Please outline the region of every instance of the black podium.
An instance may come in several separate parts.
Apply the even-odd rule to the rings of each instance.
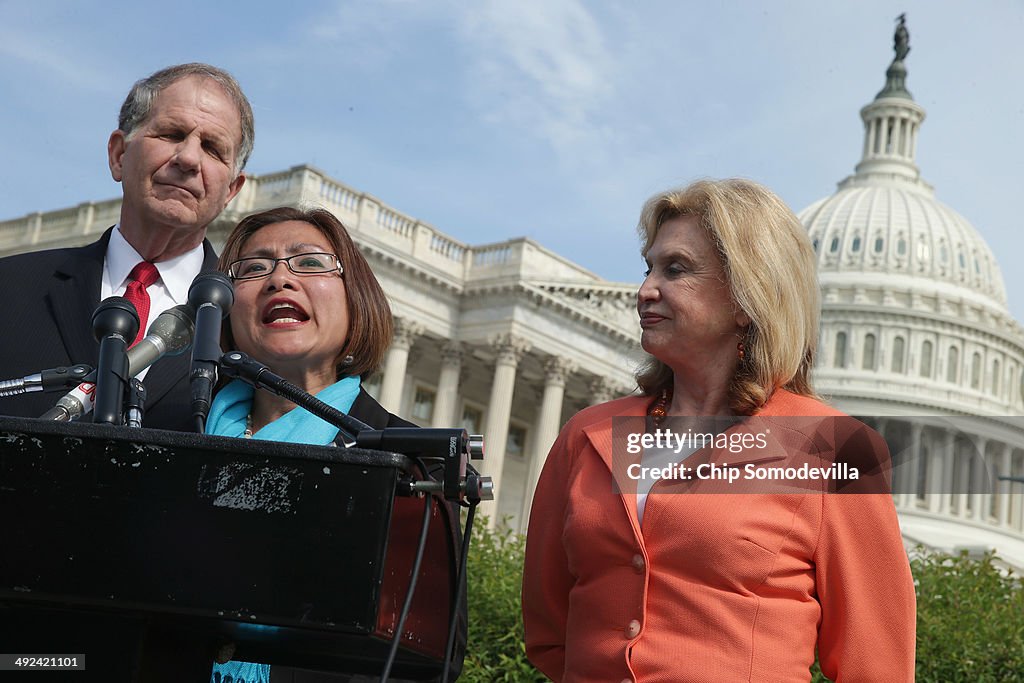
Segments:
[[[234,659],[324,671],[376,674],[381,671],[407,590],[426,499],[394,495],[399,478],[420,476],[410,458],[395,453],[296,445],[97,425],[0,418],[0,650],[9,653],[40,654],[85,653],[88,676],[73,680],[206,682],[214,652],[230,643],[236,648]],[[433,499],[425,557],[392,674],[405,678],[427,678],[440,674],[457,573],[457,521],[443,500]]]

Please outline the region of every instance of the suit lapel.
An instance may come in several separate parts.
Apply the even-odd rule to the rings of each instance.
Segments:
[[[110,235],[109,228],[97,242],[77,250],[62,264],[57,268],[55,280],[46,295],[68,356],[73,362],[95,364],[98,356],[98,344],[93,335],[91,318],[98,303],[105,254]]]
[[[165,357],[153,365],[147,373],[144,382],[147,393],[147,405],[151,406],[167,394],[178,382],[187,381],[190,373],[191,355],[190,350],[177,356]],[[203,240],[204,254],[203,271],[215,270],[217,265],[217,256],[208,240]]]
[[[611,473],[614,489],[618,493],[626,513],[637,535],[641,533],[636,507],[637,482],[629,476],[629,465],[640,461],[640,455],[628,453],[628,434],[643,434],[646,430],[646,412],[650,399],[643,396],[631,396],[606,404],[607,417],[598,420],[583,428],[583,432],[592,446]]]

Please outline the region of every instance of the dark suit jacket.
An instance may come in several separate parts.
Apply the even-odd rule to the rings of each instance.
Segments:
[[[96,365],[100,344],[93,338],[91,317],[99,302],[103,264],[112,228],[108,229],[98,241],[84,247],[56,249],[11,256],[0,260],[0,291],[6,292],[6,324],[0,334],[0,379],[23,377],[46,369],[80,363]],[[189,368],[191,355],[187,352],[177,356],[163,358],[152,366],[143,382],[148,390],[144,426],[154,428],[193,432],[190,405]],[[59,391],[0,398],[0,414],[24,417],[38,417],[51,408],[64,392]],[[216,267],[216,255],[208,241],[204,243],[204,270]]]

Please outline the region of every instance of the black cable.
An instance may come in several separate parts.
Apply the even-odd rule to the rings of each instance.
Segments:
[[[455,592],[445,652],[445,662],[443,671],[440,679],[441,683],[447,683],[450,672],[451,662],[453,654],[455,635],[458,622],[460,604],[465,596],[461,590],[463,583],[466,579],[468,554],[470,539],[475,512],[479,500],[474,500],[469,504],[466,523],[460,555],[460,562],[458,575],[455,587]]]
[[[418,546],[405,601],[400,614],[381,678],[381,683],[387,683],[401,639],[405,621],[411,608],[411,604],[416,586],[425,549],[433,500],[433,496],[426,494],[425,499],[424,513]],[[421,471],[425,473],[422,463],[418,463]]]
[[[196,432],[199,434],[205,434],[205,421],[202,415],[194,415],[196,423]]]

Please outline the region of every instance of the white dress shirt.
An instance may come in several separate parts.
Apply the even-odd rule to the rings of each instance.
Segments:
[[[192,282],[202,269],[204,258],[203,244],[201,244],[184,254],[172,259],[155,263],[160,278],[147,288],[151,303],[147,326],[152,323],[160,313],[176,305],[187,303],[188,290]],[[132,269],[143,259],[121,234],[120,226],[116,225],[111,234],[104,263],[100,295],[101,301],[111,296],[124,296],[128,283],[128,277]],[[145,370],[137,375],[141,378],[145,376]]]

